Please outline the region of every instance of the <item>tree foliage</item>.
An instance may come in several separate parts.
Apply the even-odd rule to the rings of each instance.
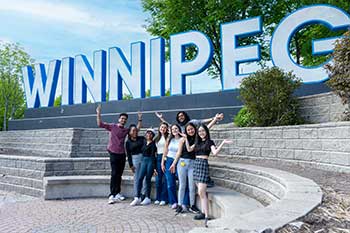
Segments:
[[[18,44],[6,43],[0,43],[0,108],[1,120],[0,118],[1,126],[2,131],[7,129],[7,123],[10,118],[14,119],[23,117],[25,106],[25,99],[21,79],[22,75],[21,68],[27,65],[33,65],[34,61]]]
[[[248,77],[243,79],[240,88],[240,96],[249,113],[249,122],[253,122],[255,126],[267,126],[288,125],[292,125],[301,123],[301,120],[298,115],[298,103],[297,99],[293,94],[296,89],[301,85],[301,81],[291,73],[285,73],[277,67],[265,69],[256,72]]]
[[[190,30],[196,30],[201,31],[210,37],[213,43],[214,51],[214,55],[212,63],[208,70],[209,74],[214,78],[221,78],[220,25],[226,22],[230,22],[256,16],[262,16],[264,29],[261,35],[243,39],[239,42],[241,46],[250,43],[260,43],[262,50],[262,60],[261,65],[264,66],[264,62],[270,59],[269,50],[269,40],[275,28],[286,15],[301,7],[312,4],[329,4],[340,7],[350,13],[350,0],[156,0],[142,0],[143,9],[151,15],[146,21],[147,23],[146,27],[147,31],[153,35],[162,37],[168,39],[173,34]],[[327,28],[321,25],[314,25],[306,28],[295,34],[290,45],[290,50],[297,63],[305,65],[316,65],[323,62],[328,58],[325,56],[312,56],[311,51],[311,40],[319,38],[341,35],[342,32],[332,32]],[[192,58],[195,54],[193,48],[188,50],[187,58]]]
[[[334,59],[332,64],[326,65],[326,68],[330,74],[330,78],[327,82],[327,84],[333,91],[337,95],[341,98],[343,104],[346,105],[346,109],[343,120],[350,120],[350,106],[349,108],[350,100],[350,31],[346,32],[342,38],[336,42],[334,51],[332,55]]]

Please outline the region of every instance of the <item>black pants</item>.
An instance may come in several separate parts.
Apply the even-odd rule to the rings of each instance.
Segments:
[[[121,180],[125,165],[126,159],[126,155],[124,154],[117,154],[110,152],[109,151],[110,156],[111,170],[110,190],[110,195],[115,195],[121,192]]]

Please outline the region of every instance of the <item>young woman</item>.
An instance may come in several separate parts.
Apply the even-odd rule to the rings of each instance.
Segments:
[[[181,133],[181,130],[179,126],[175,124],[171,126],[170,131],[171,132],[170,136],[165,145],[161,165],[162,170],[165,174],[167,182],[168,200],[171,205],[172,210],[177,208],[176,186],[176,181],[175,170],[171,171],[170,168],[176,156],[179,147],[179,143],[181,139],[181,137],[179,133]]]
[[[138,136],[138,131],[137,126],[133,124],[129,126],[128,138],[125,145],[125,147],[127,156],[130,169],[131,169],[134,174],[134,196],[136,196],[137,195],[138,179],[140,172],[142,157],[142,149],[144,145],[145,141],[145,137]],[[146,184],[144,179],[143,184],[142,194],[145,194],[145,186]]]
[[[194,165],[194,181],[196,182],[198,189],[198,194],[200,198],[201,204],[202,212],[193,218],[197,220],[205,219],[205,225],[207,228],[208,214],[208,200],[206,190],[207,192],[207,184],[209,180],[209,167],[208,160],[210,153],[217,155],[225,143],[226,144],[231,143],[231,141],[225,139],[217,148],[214,143],[210,138],[209,130],[206,125],[203,124],[198,127],[198,131],[196,141],[191,147],[187,138],[186,142],[186,146],[188,151],[194,151],[196,157]]]
[[[189,211],[193,213],[200,213],[199,209],[195,205],[195,186],[193,174],[194,169],[195,155],[194,151],[188,152],[185,142],[187,137],[190,146],[193,146],[195,142],[197,131],[196,127],[191,121],[185,126],[185,130],[184,134],[181,134],[183,137],[179,144],[179,148],[174,161],[170,168],[171,171],[174,171],[176,167],[179,180],[178,201],[178,206],[175,212],[180,213],[188,211],[185,203],[186,194],[189,195],[189,202],[190,206]],[[210,128],[220,119],[220,115],[217,113],[213,120],[208,124],[208,128]],[[188,190],[187,192],[186,187]]]
[[[157,136],[155,137],[155,141],[157,148],[157,165],[156,169],[158,174],[156,178],[156,199],[155,204],[162,206],[167,204],[168,200],[167,184],[165,174],[162,170],[161,166],[164,149],[166,142],[169,136],[169,126],[166,122],[162,122],[159,127]]]
[[[151,179],[153,174],[157,175],[156,168],[156,160],[157,148],[155,143],[153,139],[155,135],[152,129],[147,129],[145,137],[146,141],[143,146],[142,149],[142,158],[141,167],[137,183],[138,184],[137,189],[137,193],[134,199],[130,204],[132,206],[138,205],[139,204],[143,205],[147,205],[151,203],[150,195],[151,193]],[[142,182],[145,177],[146,177],[146,191],[144,200],[141,203],[141,196]]]

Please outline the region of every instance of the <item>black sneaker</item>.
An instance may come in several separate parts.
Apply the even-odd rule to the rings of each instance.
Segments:
[[[194,220],[201,220],[205,219],[205,214],[203,213],[199,213],[201,214],[198,214],[194,216]]]
[[[196,214],[200,213],[200,210],[194,205],[192,205],[189,209],[190,212]]]
[[[179,204],[175,210],[176,213],[181,213],[182,211],[182,206],[180,205]]]

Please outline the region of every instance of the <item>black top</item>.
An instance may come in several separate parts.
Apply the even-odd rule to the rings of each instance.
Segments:
[[[153,160],[154,166],[154,170],[156,167],[156,159],[155,159],[157,155],[157,148],[155,142],[153,141],[147,145],[146,139],[145,142],[142,148],[142,153],[143,157],[149,157],[154,158]]]
[[[194,151],[190,152],[187,151],[186,143],[184,143],[183,146],[181,157],[181,158],[188,159],[195,159],[195,153]],[[195,142],[194,138],[193,140],[189,139],[189,145],[192,146]]]
[[[205,155],[209,156],[209,155],[211,151],[211,146],[213,145],[215,146],[214,142],[211,140],[207,140],[205,141],[201,141],[196,144],[194,149],[195,153],[195,155]]]
[[[132,155],[141,154],[142,152],[142,148],[145,142],[145,138],[143,137],[139,136],[135,139],[137,140],[128,139],[125,146],[126,150],[126,152],[128,159],[129,166],[132,167],[133,165],[132,159]]]
[[[142,147],[142,153],[144,157],[156,157],[157,152],[157,148],[155,142],[153,141],[147,145],[146,139]]]

